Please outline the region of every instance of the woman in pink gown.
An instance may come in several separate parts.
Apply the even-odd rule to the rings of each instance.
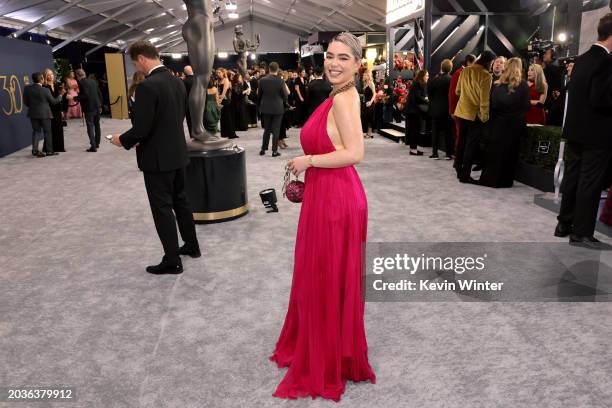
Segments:
[[[364,302],[361,285],[362,261],[367,229],[367,200],[359,177],[353,165],[363,160],[364,148],[360,117],[360,100],[353,81],[361,56],[359,41],[350,33],[340,33],[329,45],[325,61],[326,74],[334,89],[331,96],[316,109],[302,128],[300,139],[305,155],[289,161],[290,170],[296,175],[306,170],[305,189],[298,226],[295,249],[294,273],[287,314],[272,359],[280,367],[290,367],[273,395],[280,398],[321,397],[339,402],[347,380],[375,382],[375,375],[369,363],[364,325]]]
[[[82,118],[82,114],[81,107],[80,103],[74,101],[71,99],[79,95],[79,89],[78,84],[75,78],[75,75],[73,71],[71,71],[66,78],[67,99],[69,99],[69,106],[66,115],[66,119],[75,118]]]

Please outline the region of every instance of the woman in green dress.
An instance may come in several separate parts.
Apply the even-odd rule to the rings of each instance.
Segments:
[[[219,130],[218,125],[221,114],[221,107],[217,87],[217,80],[215,74],[210,80],[208,85],[207,92],[207,98],[205,110],[204,115],[204,126],[207,131],[212,134],[216,134]]]

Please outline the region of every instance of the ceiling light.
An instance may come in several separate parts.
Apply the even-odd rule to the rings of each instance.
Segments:
[[[150,33],[154,31],[154,28],[151,28],[144,31],[147,33]]]
[[[151,38],[149,41],[152,43],[158,42],[161,39],[157,37],[153,37],[155,38]]]
[[[173,53],[172,52],[171,57],[176,60],[180,60],[182,58],[182,54],[178,53]]]
[[[431,29],[434,29],[439,23],[441,19],[436,20],[433,24],[432,23]]]
[[[252,60],[256,60],[256,54],[254,53],[250,55],[250,59]]]
[[[563,32],[558,35],[558,40],[561,42],[566,42],[567,40],[567,34]]]
[[[226,52],[218,52],[218,57],[222,59],[223,59],[228,57],[228,53]]]
[[[237,19],[239,18],[239,14],[234,12],[230,13],[228,13],[228,18],[233,19]]]
[[[171,25],[166,26],[166,28],[171,28],[175,26],[174,24],[169,24]]]
[[[187,8],[185,4],[183,4],[182,7],[183,10],[187,10]]]
[[[225,6],[226,10],[235,10],[237,9],[237,5],[234,1],[234,4],[232,1],[228,1]]]

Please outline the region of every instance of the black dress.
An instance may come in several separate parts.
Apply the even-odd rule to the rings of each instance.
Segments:
[[[297,92],[295,92],[295,102],[294,125],[300,127],[304,124],[307,113],[306,96],[306,82],[304,78],[298,77],[294,83],[294,87],[298,87],[300,94],[305,101],[301,101]]]
[[[52,136],[53,150],[56,152],[65,152],[64,139],[64,133],[63,124],[62,111],[67,110],[67,105],[65,97],[63,97],[61,102],[57,104],[51,106],[53,117],[51,121]],[[56,97],[60,94],[57,85],[53,91],[49,85],[43,85],[49,89],[54,97]],[[43,151],[47,152],[46,142],[43,146]]]
[[[374,115],[375,105],[373,102],[368,108],[367,104],[372,98],[374,94],[372,90],[369,86],[365,86],[363,91],[364,99],[361,112],[362,129],[365,133],[370,128],[375,129],[374,119]]]
[[[485,165],[479,183],[482,185],[496,188],[507,187],[512,187],[519,153],[520,142],[527,130],[525,116],[530,107],[530,97],[528,84],[524,80],[513,92],[509,93],[507,84],[498,85],[494,86],[491,93],[490,117],[488,128],[487,147],[485,153]]]
[[[232,114],[233,121],[234,125],[234,129],[240,131],[246,131],[248,128],[249,117],[248,116],[246,100],[246,95],[242,92],[249,87],[245,83],[233,85],[231,89],[231,103],[230,103]]]
[[[421,131],[421,123],[425,114],[422,110],[422,107],[428,105],[427,94],[427,89],[420,83],[414,80],[411,87],[409,90],[405,108],[406,123],[405,132],[405,143],[410,146],[410,149],[417,150]]]
[[[225,98],[222,100],[222,104],[220,120],[220,129],[222,137],[231,138],[236,138],[238,137],[235,132],[232,110],[231,105],[231,97],[232,91],[230,87],[227,92]],[[223,85],[222,84],[218,91],[221,96],[223,89]]]

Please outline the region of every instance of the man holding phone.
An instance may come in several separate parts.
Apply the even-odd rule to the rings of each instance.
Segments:
[[[135,95],[136,100],[133,127],[122,135],[113,135],[110,142],[126,149],[136,146],[138,168],[143,172],[146,189],[156,229],[164,249],[164,256],[160,264],[146,267],[147,272],[154,274],[180,274],[184,270],[179,255],[188,255],[195,258],[201,256],[191,209],[184,190],[185,184],[185,168],[189,160],[183,125],[187,98],[185,87],[182,81],[173,75],[162,65],[157,49],[149,41],[139,41],[128,47],[128,53],[136,69],[146,75],[146,79],[137,87]],[[185,244],[179,249],[176,222]]]

